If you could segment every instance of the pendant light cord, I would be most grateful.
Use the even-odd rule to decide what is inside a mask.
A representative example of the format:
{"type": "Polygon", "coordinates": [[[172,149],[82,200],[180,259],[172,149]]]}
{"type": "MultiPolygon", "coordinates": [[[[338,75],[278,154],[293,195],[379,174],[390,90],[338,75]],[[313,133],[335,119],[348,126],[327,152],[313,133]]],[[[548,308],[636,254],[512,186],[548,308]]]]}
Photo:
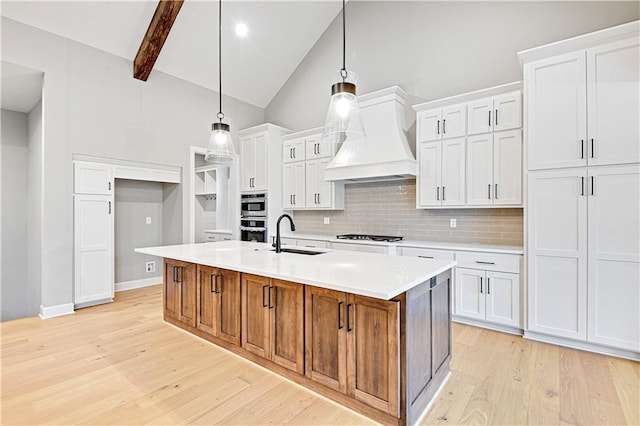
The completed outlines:
{"type": "Polygon", "coordinates": [[[222,6],[222,0],[219,0],[219,28],[218,37],[219,59],[219,111],[217,115],[221,123],[224,117],[222,110],[222,71],[221,60],[222,62],[221,55],[221,30],[222,20],[221,16],[222,6]]]}
{"type": "Polygon", "coordinates": [[[343,54],[342,69],[340,70],[340,74],[344,82],[347,76],[346,63],[346,9],[345,5],[346,0],[343,0],[342,20],[343,38],[343,54]]]}

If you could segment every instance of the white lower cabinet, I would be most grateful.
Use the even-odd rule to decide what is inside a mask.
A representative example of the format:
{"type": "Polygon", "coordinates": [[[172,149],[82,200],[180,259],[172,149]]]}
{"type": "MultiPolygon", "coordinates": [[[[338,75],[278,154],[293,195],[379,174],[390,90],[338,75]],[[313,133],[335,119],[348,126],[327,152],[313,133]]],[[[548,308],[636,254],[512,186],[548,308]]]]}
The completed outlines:
{"type": "Polygon", "coordinates": [[[112,301],[114,296],[114,269],[112,195],[95,195],[75,194],[74,199],[74,303],[76,308],[112,301]]]}
{"type": "Polygon", "coordinates": [[[333,249],[354,251],[375,253],[386,254],[388,251],[388,247],[385,245],[379,245],[356,243],[349,243],[335,242],[331,242],[331,248],[333,249]]]}

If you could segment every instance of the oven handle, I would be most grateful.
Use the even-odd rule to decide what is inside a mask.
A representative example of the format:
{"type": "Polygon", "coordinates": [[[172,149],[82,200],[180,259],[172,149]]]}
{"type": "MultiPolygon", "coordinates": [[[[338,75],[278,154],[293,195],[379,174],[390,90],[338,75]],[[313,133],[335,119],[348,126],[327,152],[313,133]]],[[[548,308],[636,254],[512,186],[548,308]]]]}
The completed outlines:
{"type": "Polygon", "coordinates": [[[241,199],[241,203],[244,204],[254,203],[259,202],[265,202],[266,200],[266,198],[251,198],[249,199],[241,199]]]}
{"type": "Polygon", "coordinates": [[[262,232],[266,231],[266,228],[264,227],[249,227],[241,226],[238,228],[242,231],[249,231],[262,232]]]}

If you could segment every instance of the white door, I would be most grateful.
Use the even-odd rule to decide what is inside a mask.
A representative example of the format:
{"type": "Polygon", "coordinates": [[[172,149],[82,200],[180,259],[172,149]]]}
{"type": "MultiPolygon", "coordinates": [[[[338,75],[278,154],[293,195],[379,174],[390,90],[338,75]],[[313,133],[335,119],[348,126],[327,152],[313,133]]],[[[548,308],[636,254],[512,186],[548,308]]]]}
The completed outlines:
{"type": "Polygon", "coordinates": [[[282,149],[282,162],[287,163],[304,160],[305,158],[305,142],[304,138],[300,138],[283,142],[282,149]]]}
{"type": "Polygon", "coordinates": [[[108,195],[112,194],[113,179],[112,176],[112,166],[104,164],[100,164],[76,161],[74,163],[74,193],[81,194],[99,194],[108,195]]]}
{"type": "Polygon", "coordinates": [[[288,163],[283,165],[282,184],[282,199],[283,209],[294,209],[293,196],[295,192],[295,174],[294,167],[295,163],[288,163]]]}
{"type": "Polygon", "coordinates": [[[485,320],[485,295],[486,283],[484,282],[485,271],[481,270],[470,269],[457,267],[455,270],[455,315],[482,320],[485,320]]]}
{"type": "Polygon", "coordinates": [[[319,203],[318,199],[319,189],[318,185],[319,183],[319,160],[310,160],[306,162],[306,172],[305,170],[306,178],[305,192],[306,194],[306,206],[309,208],[317,208],[319,203]]]}
{"type": "Polygon", "coordinates": [[[306,159],[322,158],[326,157],[330,157],[332,154],[332,144],[326,141],[321,139],[321,133],[316,135],[309,136],[305,138],[306,148],[306,159]]]}
{"type": "Polygon", "coordinates": [[[465,138],[459,138],[442,141],[441,182],[441,198],[443,206],[461,206],[465,204],[465,174],[466,169],[465,156],[465,138]]]}
{"type": "Polygon", "coordinates": [[[329,208],[333,207],[334,203],[334,192],[335,184],[331,182],[326,181],[324,176],[326,168],[332,159],[329,157],[325,157],[318,160],[317,184],[318,192],[318,207],[323,208],[329,208]]]}
{"type": "Polygon", "coordinates": [[[255,164],[256,160],[255,155],[255,142],[254,137],[248,136],[240,139],[241,165],[241,179],[242,177],[241,188],[242,191],[253,191],[253,184],[255,169],[255,164]]]}
{"type": "Polygon", "coordinates": [[[112,197],[103,195],[74,195],[74,305],[86,306],[98,302],[112,301],[114,294],[113,269],[113,230],[112,197]]]}
{"type": "Polygon", "coordinates": [[[589,174],[588,218],[589,216],[588,277],[588,340],[592,342],[629,350],[640,351],[640,165],[590,168],[589,174]]]}
{"type": "Polygon", "coordinates": [[[519,128],[522,127],[522,95],[520,91],[516,91],[494,97],[494,131],[499,131],[519,128]]]}
{"type": "Polygon", "coordinates": [[[640,163],[640,40],[636,37],[593,48],[587,50],[588,137],[589,147],[588,164],[593,165],[640,163]]]}
{"type": "Polygon", "coordinates": [[[306,161],[300,161],[295,163],[292,163],[293,167],[293,207],[297,209],[305,208],[305,195],[306,173],[305,174],[306,166],[306,161]]]}
{"type": "Polygon", "coordinates": [[[267,174],[268,156],[267,135],[266,133],[257,135],[256,134],[254,142],[255,167],[253,185],[251,189],[253,191],[266,191],[267,187],[267,174]]]}
{"type": "Polygon", "coordinates": [[[586,86],[585,51],[562,55],[526,64],[524,69],[525,89],[527,96],[527,120],[528,170],[582,166],[586,164],[586,86]]]}
{"type": "Polygon", "coordinates": [[[441,139],[441,120],[442,118],[440,109],[424,111],[418,113],[417,133],[417,138],[418,142],[432,141],[441,139]]]}
{"type": "Polygon", "coordinates": [[[493,98],[485,98],[467,103],[467,115],[468,123],[467,134],[471,135],[491,132],[493,129],[493,98]]]}
{"type": "Polygon", "coordinates": [[[442,119],[441,128],[442,138],[455,138],[463,136],[466,134],[466,104],[460,104],[442,108],[442,119]]]}
{"type": "Polygon", "coordinates": [[[419,144],[418,159],[419,168],[418,185],[418,207],[438,206],[441,205],[440,189],[441,183],[441,142],[424,142],[419,144]]]}
{"type": "Polygon", "coordinates": [[[512,130],[496,133],[494,133],[493,142],[493,205],[522,205],[522,141],[521,130],[512,130]]]}
{"type": "Polygon", "coordinates": [[[467,196],[467,205],[491,205],[493,201],[493,141],[494,137],[492,133],[478,135],[467,137],[468,157],[467,196]]]}
{"type": "Polygon", "coordinates": [[[492,322],[519,328],[521,326],[520,315],[520,283],[519,274],[486,271],[486,320],[492,322]]]}
{"type": "Polygon", "coordinates": [[[530,172],[528,190],[528,328],[533,331],[569,338],[584,340],[586,336],[587,272],[587,216],[586,171],[582,168],[566,170],[530,172]]]}

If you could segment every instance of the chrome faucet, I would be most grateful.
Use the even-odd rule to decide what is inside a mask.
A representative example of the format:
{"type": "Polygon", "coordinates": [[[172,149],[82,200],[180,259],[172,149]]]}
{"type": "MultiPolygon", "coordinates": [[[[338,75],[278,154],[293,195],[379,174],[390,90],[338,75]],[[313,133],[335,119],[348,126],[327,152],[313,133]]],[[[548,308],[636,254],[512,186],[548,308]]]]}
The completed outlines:
{"type": "Polygon", "coordinates": [[[289,220],[290,224],[291,231],[294,232],[295,230],[295,226],[293,220],[291,216],[287,214],[283,214],[278,218],[276,226],[276,234],[275,245],[274,243],[276,253],[281,253],[282,249],[281,246],[280,227],[280,223],[282,219],[286,217],[289,220]]]}

